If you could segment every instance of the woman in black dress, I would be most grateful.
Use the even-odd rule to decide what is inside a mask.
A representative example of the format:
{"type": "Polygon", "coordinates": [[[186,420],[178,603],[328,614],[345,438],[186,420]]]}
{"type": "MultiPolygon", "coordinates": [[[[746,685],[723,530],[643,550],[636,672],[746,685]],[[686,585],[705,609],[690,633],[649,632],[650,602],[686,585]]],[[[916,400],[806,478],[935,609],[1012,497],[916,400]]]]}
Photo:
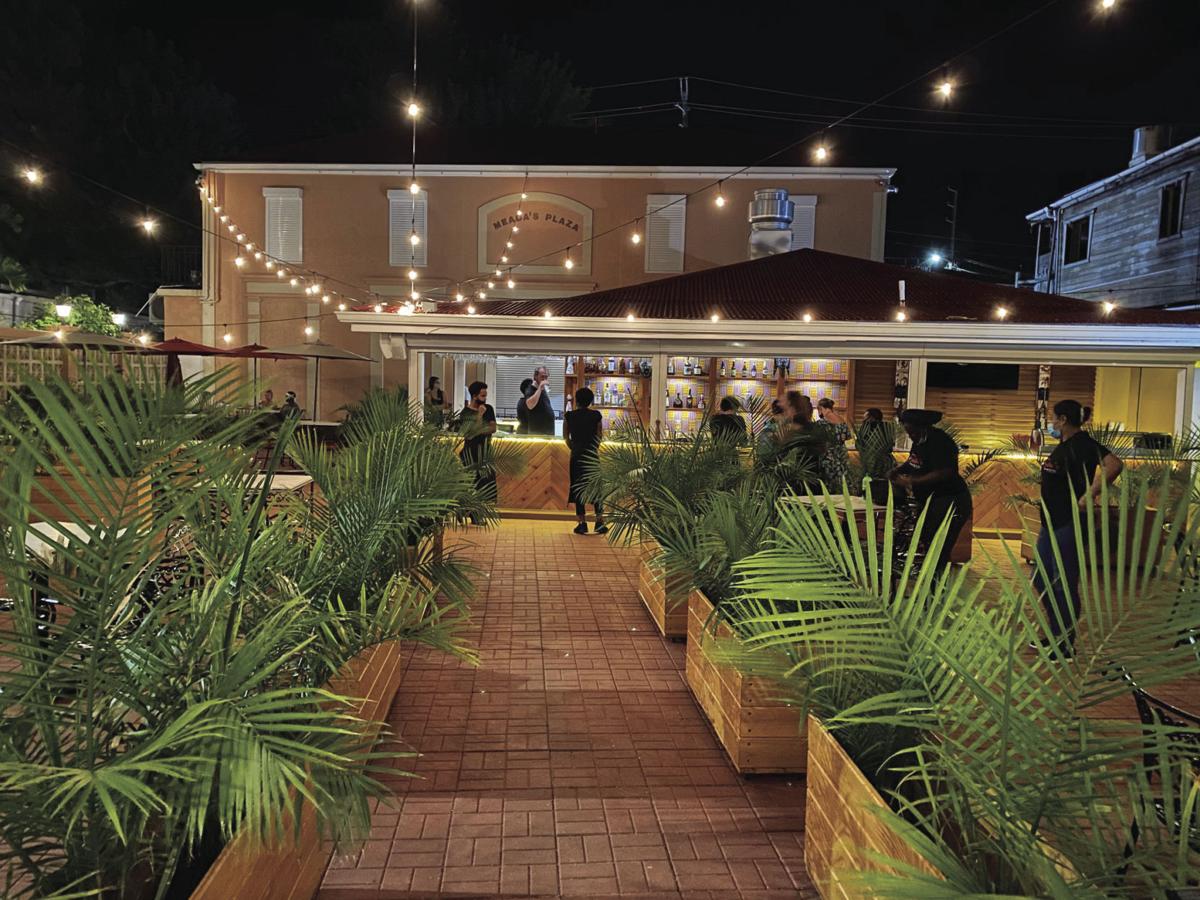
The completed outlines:
{"type": "MultiPolygon", "coordinates": [[[[570,487],[569,500],[574,503],[578,521],[573,533],[584,534],[588,533],[583,496],[584,483],[586,476],[585,461],[596,457],[602,437],[602,416],[599,411],[590,408],[594,400],[593,392],[585,387],[575,393],[575,408],[564,415],[564,437],[570,450],[570,487]]],[[[601,503],[592,503],[596,519],[595,533],[604,535],[608,530],[603,518],[601,503]]]]}

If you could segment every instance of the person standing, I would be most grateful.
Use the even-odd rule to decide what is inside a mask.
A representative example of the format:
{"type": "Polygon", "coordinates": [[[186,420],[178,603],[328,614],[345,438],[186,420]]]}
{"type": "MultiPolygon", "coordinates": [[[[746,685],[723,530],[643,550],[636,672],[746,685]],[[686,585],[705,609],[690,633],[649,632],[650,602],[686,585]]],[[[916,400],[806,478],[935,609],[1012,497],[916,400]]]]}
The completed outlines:
{"type": "Polygon", "coordinates": [[[445,396],[440,384],[439,376],[430,376],[424,398],[425,408],[425,420],[440,427],[444,424],[447,407],[445,396]]]}
{"type": "Polygon", "coordinates": [[[824,432],[820,462],[822,479],[830,491],[838,492],[846,489],[846,478],[850,466],[849,455],[845,445],[850,436],[850,429],[843,416],[836,411],[833,400],[824,396],[818,401],[817,410],[820,420],[819,427],[824,432]]]}
{"type": "MultiPolygon", "coordinates": [[[[564,415],[564,438],[570,451],[569,475],[570,479],[569,500],[574,503],[578,522],[574,530],[575,534],[588,534],[584,496],[584,487],[589,463],[597,458],[603,430],[601,413],[591,408],[595,394],[587,387],[575,391],[575,408],[564,415]]],[[[592,504],[596,519],[595,534],[605,534],[608,530],[604,521],[601,504],[597,502],[592,504]]]]}
{"type": "Polygon", "coordinates": [[[1100,496],[1104,484],[1111,484],[1123,470],[1123,461],[1082,429],[1092,410],[1069,398],[1054,404],[1049,434],[1060,441],[1040,468],[1040,490],[1043,506],[1041,527],[1035,550],[1036,561],[1033,579],[1035,589],[1041,597],[1051,632],[1051,653],[1056,658],[1070,658],[1073,654],[1076,622],[1080,613],[1078,590],[1080,564],[1075,527],[1080,518],[1074,507],[1088,511],[1100,496]]]}
{"type": "Polygon", "coordinates": [[[516,416],[518,424],[516,430],[517,434],[528,434],[528,422],[529,410],[525,401],[527,396],[532,392],[534,383],[532,378],[526,378],[521,382],[519,390],[522,398],[516,403],[516,416]]]}
{"type": "Polygon", "coordinates": [[[939,558],[940,566],[946,565],[962,528],[973,512],[972,499],[967,485],[959,472],[958,456],[959,448],[952,438],[934,425],[942,419],[941,411],[908,408],[900,416],[901,423],[911,442],[911,450],[907,462],[890,470],[889,481],[909,491],[915,500],[927,510],[920,540],[926,546],[949,514],[950,524],[939,558]]]}
{"type": "MultiPolygon", "coordinates": [[[[491,500],[495,500],[495,475],[487,456],[491,436],[497,429],[495,410],[488,402],[488,385],[480,380],[468,386],[469,397],[461,415],[460,428],[464,438],[460,457],[464,465],[475,474],[475,488],[491,500]]],[[[474,524],[482,524],[474,515],[472,519],[474,524]]]]}
{"type": "Polygon", "coordinates": [[[553,435],[556,416],[549,393],[548,372],[545,366],[539,366],[534,370],[532,387],[524,395],[524,402],[527,412],[527,433],[537,435],[553,435]]]}
{"type": "Polygon", "coordinates": [[[714,440],[733,445],[739,445],[745,442],[747,431],[745,422],[739,414],[739,403],[733,396],[726,396],[720,401],[719,410],[709,421],[709,427],[714,440]]]}

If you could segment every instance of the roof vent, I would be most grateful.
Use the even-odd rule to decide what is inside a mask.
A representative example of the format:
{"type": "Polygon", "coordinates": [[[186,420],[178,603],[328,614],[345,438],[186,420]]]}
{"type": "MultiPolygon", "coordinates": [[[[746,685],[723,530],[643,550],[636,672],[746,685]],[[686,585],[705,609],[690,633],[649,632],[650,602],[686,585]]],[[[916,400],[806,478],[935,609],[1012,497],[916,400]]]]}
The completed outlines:
{"type": "Polygon", "coordinates": [[[1130,166],[1136,166],[1161,153],[1168,148],[1168,130],[1166,126],[1159,125],[1137,127],[1134,132],[1132,156],[1130,162],[1130,166]]]}
{"type": "Polygon", "coordinates": [[[787,252],[791,249],[792,235],[791,229],[794,213],[794,203],[788,199],[788,192],[783,189],[760,189],[755,191],[754,198],[748,205],[748,220],[750,224],[749,259],[755,259],[787,252]]]}

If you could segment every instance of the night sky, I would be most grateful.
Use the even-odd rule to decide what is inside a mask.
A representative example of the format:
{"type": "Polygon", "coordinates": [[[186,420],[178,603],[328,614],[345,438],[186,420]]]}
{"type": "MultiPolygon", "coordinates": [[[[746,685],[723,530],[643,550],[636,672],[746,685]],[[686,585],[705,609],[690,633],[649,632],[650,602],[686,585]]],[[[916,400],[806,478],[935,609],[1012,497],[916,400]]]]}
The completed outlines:
{"type": "MultiPolygon", "coordinates": [[[[1132,128],[1138,124],[1173,123],[1178,137],[1200,133],[1200,4],[1192,0],[1120,0],[1105,14],[1096,0],[967,3],[942,0],[911,2],[770,3],[541,0],[496,4],[451,0],[421,0],[421,75],[430,128],[447,147],[459,131],[470,127],[476,156],[486,157],[488,134],[495,135],[494,161],[559,162],[543,137],[571,123],[607,146],[626,146],[618,162],[675,162],[680,151],[718,163],[750,164],[764,147],[784,147],[865,101],[890,91],[1037,9],[1032,18],[827,135],[835,165],[895,166],[900,193],[890,199],[887,255],[894,261],[919,260],[931,248],[946,249],[946,186],[959,189],[958,256],[998,268],[984,272],[1009,283],[1016,267],[1031,269],[1032,245],[1023,216],[1067,191],[1121,169],[1129,159],[1132,128]],[[662,104],[677,98],[676,75],[692,75],[690,130],[681,136],[677,111],[656,108],[638,115],[589,119],[580,112],[662,104]],[[945,76],[957,85],[950,104],[939,102],[931,88],[945,76]],[[730,88],[703,79],[753,85],[806,96],[730,88]],[[737,107],[754,115],[729,115],[703,106],[737,107]],[[623,88],[604,85],[663,78],[671,80],[623,88]]],[[[48,15],[74,7],[87,23],[89,59],[122,57],[131,29],[159,45],[173,44],[194,88],[220,96],[219,127],[146,156],[144,184],[116,151],[93,159],[77,138],[56,140],[55,108],[30,95],[43,89],[22,65],[17,83],[0,81],[0,133],[24,147],[61,158],[97,179],[188,214],[193,158],[239,157],[310,140],[403,128],[398,102],[407,96],[411,64],[410,6],[397,0],[358,0],[336,4],[311,0],[212,0],[201,7],[128,0],[101,5],[31,0],[48,15]],[[12,92],[24,95],[15,116],[12,92]]],[[[54,50],[54,36],[25,33],[19,46],[0,46],[36,65],[54,50]]],[[[27,256],[44,254],[47,232],[14,245],[27,256]]],[[[776,165],[804,161],[810,144],[772,160],[776,165]]],[[[105,78],[94,63],[78,71],[80,79],[105,78]]],[[[103,130],[122,120],[108,114],[95,127],[103,130]]],[[[28,27],[50,29],[47,18],[34,18],[28,27]]]]}

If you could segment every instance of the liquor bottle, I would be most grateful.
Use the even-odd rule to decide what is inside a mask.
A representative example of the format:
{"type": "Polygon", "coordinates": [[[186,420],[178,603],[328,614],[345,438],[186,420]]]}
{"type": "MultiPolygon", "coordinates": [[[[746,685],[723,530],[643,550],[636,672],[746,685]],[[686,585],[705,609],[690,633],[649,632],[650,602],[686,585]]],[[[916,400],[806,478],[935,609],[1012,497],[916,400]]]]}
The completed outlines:
{"type": "Polygon", "coordinates": [[[572,398],[567,397],[565,401],[564,409],[564,413],[568,413],[572,411],[572,398]]]}
{"type": "Polygon", "coordinates": [[[671,376],[675,375],[675,370],[674,357],[669,357],[667,367],[667,374],[671,376]]]}
{"type": "Polygon", "coordinates": [[[723,357],[720,362],[720,377],[725,378],[727,373],[726,366],[726,361],[723,357]]]}
{"type": "Polygon", "coordinates": [[[750,378],[757,378],[758,374],[757,361],[752,363],[750,371],[750,378]]]}
{"type": "Polygon", "coordinates": [[[607,371],[610,373],[615,373],[616,369],[616,365],[615,358],[610,357],[608,360],[608,364],[607,371]]]}
{"type": "Polygon", "coordinates": [[[698,376],[703,376],[704,372],[703,359],[701,358],[697,358],[694,374],[698,376]]]}
{"type": "Polygon", "coordinates": [[[672,405],[671,400],[671,392],[668,386],[665,393],[665,407],[669,408],[672,405]]]}
{"type": "Polygon", "coordinates": [[[626,370],[624,358],[619,358],[617,366],[617,373],[621,374],[625,374],[626,370]]]}
{"type": "Polygon", "coordinates": [[[690,376],[693,374],[693,370],[690,356],[684,358],[683,372],[684,376],[690,376]]]}
{"type": "Polygon", "coordinates": [[[743,360],[741,371],[741,377],[744,378],[748,377],[748,371],[747,364],[745,358],[743,360]]]}
{"type": "Polygon", "coordinates": [[[570,375],[575,375],[574,362],[575,359],[572,355],[567,357],[565,374],[570,375]]]}
{"type": "Polygon", "coordinates": [[[701,389],[698,400],[697,404],[697,408],[703,410],[705,407],[705,401],[703,389],[701,389]]]}
{"type": "Polygon", "coordinates": [[[686,408],[690,409],[694,407],[694,397],[693,392],[690,386],[688,392],[686,399],[686,408]]]}
{"type": "Polygon", "coordinates": [[[680,393],[678,389],[677,389],[672,405],[675,408],[682,408],[684,404],[680,393]]]}

